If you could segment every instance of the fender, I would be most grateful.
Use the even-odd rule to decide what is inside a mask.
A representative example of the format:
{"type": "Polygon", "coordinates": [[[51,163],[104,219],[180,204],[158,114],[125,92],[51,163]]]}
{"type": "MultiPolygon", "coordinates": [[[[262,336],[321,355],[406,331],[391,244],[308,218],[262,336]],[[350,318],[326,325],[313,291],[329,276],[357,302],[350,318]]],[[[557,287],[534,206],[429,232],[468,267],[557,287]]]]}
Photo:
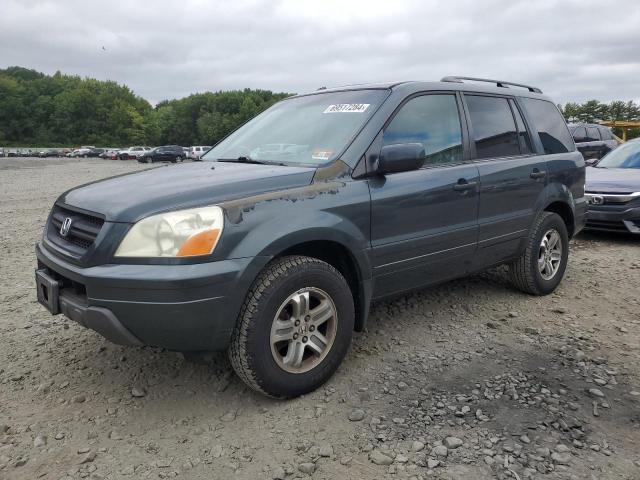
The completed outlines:
{"type": "Polygon", "coordinates": [[[333,241],[345,247],[355,258],[362,278],[371,278],[372,269],[368,255],[370,244],[368,236],[370,231],[370,199],[368,185],[362,181],[316,183],[311,186],[266,194],[221,204],[227,214],[220,252],[226,258],[234,258],[263,256],[274,257],[293,246],[310,241],[333,241]]]}
{"type": "Polygon", "coordinates": [[[575,217],[576,203],[573,194],[564,184],[557,182],[547,184],[536,200],[535,210],[537,215],[538,214],[546,209],[551,203],[559,202],[567,204],[575,217]]]}
{"type": "Polygon", "coordinates": [[[223,237],[220,242],[221,250],[215,254],[227,258],[254,257],[250,268],[242,275],[241,284],[251,284],[267,262],[289,249],[305,243],[322,241],[333,242],[348,251],[357,271],[358,291],[355,299],[357,306],[356,331],[364,327],[372,294],[372,268],[369,255],[370,245],[369,237],[370,227],[370,196],[366,181],[347,181],[319,182],[310,186],[265,194],[221,204],[227,215],[223,237]]]}
{"type": "MultiPolygon", "coordinates": [[[[568,226],[570,237],[578,231],[581,227],[580,218],[584,217],[583,208],[580,208],[571,190],[565,184],[557,182],[547,184],[536,200],[535,209],[536,218],[542,211],[549,210],[550,205],[560,203],[569,209],[556,212],[563,217],[568,226]]],[[[529,230],[529,233],[533,227],[533,221],[529,230]]],[[[551,210],[556,210],[552,206],[551,210]]]]}

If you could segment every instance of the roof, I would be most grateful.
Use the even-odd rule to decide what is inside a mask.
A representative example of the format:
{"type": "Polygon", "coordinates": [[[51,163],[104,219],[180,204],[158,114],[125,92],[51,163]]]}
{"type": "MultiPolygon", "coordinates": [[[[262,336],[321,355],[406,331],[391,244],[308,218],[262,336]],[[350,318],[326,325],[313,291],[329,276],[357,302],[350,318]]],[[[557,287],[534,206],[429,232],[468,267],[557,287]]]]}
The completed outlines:
{"type": "Polygon", "coordinates": [[[333,92],[372,89],[383,89],[397,91],[405,91],[409,94],[414,92],[434,90],[461,91],[484,93],[489,93],[513,96],[520,96],[540,99],[551,100],[545,96],[537,88],[506,82],[480,79],[480,82],[459,80],[467,77],[445,77],[444,81],[436,81],[432,82],[424,81],[406,81],[371,83],[355,84],[340,86],[330,88],[322,87],[314,92],[298,95],[301,96],[333,92]],[[496,86],[499,84],[503,86],[496,86]]]}
{"type": "Polygon", "coordinates": [[[594,123],[573,122],[572,122],[571,123],[567,123],[568,127],[600,127],[607,128],[606,126],[594,123]]]}

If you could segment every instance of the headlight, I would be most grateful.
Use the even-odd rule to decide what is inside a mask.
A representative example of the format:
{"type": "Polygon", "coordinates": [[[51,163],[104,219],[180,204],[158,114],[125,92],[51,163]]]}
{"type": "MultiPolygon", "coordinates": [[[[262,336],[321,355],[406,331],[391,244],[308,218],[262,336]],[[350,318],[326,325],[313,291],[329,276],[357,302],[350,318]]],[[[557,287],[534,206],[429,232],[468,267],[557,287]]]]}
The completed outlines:
{"type": "Polygon", "coordinates": [[[217,206],[205,207],[165,213],[146,218],[136,223],[127,234],[116,251],[115,257],[187,257],[211,254],[215,248],[223,230],[224,217],[223,210],[217,206]]]}

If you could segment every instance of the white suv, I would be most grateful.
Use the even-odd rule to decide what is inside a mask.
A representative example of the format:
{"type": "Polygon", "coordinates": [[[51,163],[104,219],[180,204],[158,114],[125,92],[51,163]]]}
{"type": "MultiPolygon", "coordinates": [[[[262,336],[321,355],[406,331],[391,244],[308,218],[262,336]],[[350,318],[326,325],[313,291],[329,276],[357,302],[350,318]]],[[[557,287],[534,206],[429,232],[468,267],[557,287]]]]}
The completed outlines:
{"type": "Polygon", "coordinates": [[[212,148],[211,146],[190,146],[189,149],[188,158],[189,158],[193,160],[200,160],[201,158],[206,152],[212,148]]]}
{"type": "Polygon", "coordinates": [[[136,159],[141,156],[152,148],[148,147],[138,146],[133,146],[126,149],[119,151],[117,157],[121,160],[136,159]]]}

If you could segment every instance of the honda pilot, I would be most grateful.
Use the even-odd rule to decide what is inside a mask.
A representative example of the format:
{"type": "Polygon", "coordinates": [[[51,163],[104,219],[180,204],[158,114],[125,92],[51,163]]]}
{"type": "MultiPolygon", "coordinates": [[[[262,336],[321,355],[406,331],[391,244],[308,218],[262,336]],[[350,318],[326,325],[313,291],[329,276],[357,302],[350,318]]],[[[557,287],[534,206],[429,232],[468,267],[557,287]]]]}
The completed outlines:
{"type": "Polygon", "coordinates": [[[63,193],[54,204],[37,248],[37,298],[53,314],[61,314],[118,344],[159,346],[174,351],[197,353],[226,350],[238,375],[249,387],[272,397],[290,398],[312,391],[329,379],[347,354],[353,332],[364,330],[372,302],[507,263],[514,286],[532,296],[552,293],[566,273],[570,238],[583,228],[585,219],[585,164],[558,109],[538,88],[501,81],[448,77],[439,82],[407,82],[325,89],[284,99],[239,128],[204,155],[203,162],[157,167],[84,185],[63,193]]]}

